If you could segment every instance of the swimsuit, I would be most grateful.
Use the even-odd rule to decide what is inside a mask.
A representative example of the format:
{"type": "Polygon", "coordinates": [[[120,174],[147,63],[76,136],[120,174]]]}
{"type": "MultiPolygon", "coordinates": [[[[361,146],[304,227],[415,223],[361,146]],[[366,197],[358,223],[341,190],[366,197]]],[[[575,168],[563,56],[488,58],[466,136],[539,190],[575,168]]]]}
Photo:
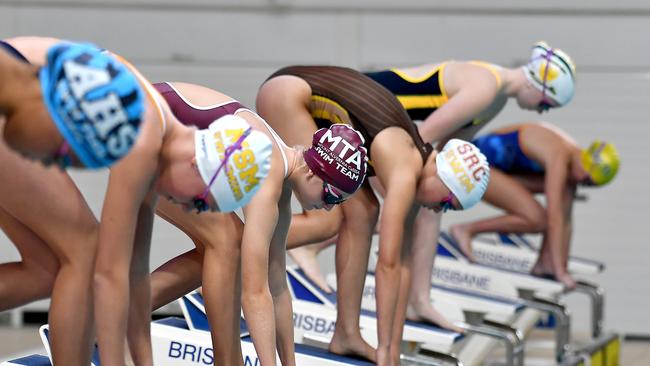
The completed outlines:
{"type": "Polygon", "coordinates": [[[430,144],[424,142],[407,114],[393,94],[371,79],[359,72],[348,68],[328,66],[291,66],[280,70],[273,74],[270,78],[281,75],[292,75],[303,79],[310,85],[312,92],[309,108],[311,114],[319,128],[326,127],[334,123],[347,123],[360,132],[365,140],[365,146],[370,154],[370,147],[375,137],[383,130],[390,127],[399,127],[405,130],[411,137],[425,162],[433,150],[430,144]]]}
{"type": "Polygon", "coordinates": [[[472,141],[481,151],[486,157],[490,165],[508,173],[540,173],[544,172],[543,166],[528,157],[522,149],[519,140],[520,129],[511,132],[500,134],[491,134],[482,136],[472,141]]]}
{"type": "Polygon", "coordinates": [[[207,129],[212,122],[226,115],[236,115],[237,113],[246,111],[252,113],[260,119],[265,125],[273,137],[280,148],[280,152],[283,159],[284,165],[285,179],[288,172],[288,162],[283,147],[287,146],[272,128],[260,117],[237,101],[233,100],[209,106],[197,106],[189,101],[171,84],[167,82],[153,84],[153,86],[162,96],[166,101],[175,117],[182,123],[189,126],[195,126],[201,129],[207,129]]]}
{"type": "MultiPolygon", "coordinates": [[[[443,83],[445,68],[448,63],[445,62],[440,64],[423,76],[415,78],[395,68],[381,71],[364,73],[369,77],[376,81],[394,94],[408,114],[412,121],[423,121],[431,114],[443,105],[448,102],[449,97],[443,83]]],[[[489,69],[497,80],[497,84],[500,84],[500,76],[496,66],[482,62],[474,61],[470,63],[489,69]]],[[[466,123],[462,128],[468,128],[483,123],[480,119],[475,119],[466,123]]]]}

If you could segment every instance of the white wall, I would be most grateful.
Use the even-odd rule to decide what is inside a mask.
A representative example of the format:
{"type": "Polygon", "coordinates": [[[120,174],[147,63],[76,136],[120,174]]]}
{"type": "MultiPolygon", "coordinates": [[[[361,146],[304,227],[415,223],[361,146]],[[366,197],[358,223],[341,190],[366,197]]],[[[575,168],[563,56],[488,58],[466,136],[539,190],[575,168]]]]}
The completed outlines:
{"type": "MultiPolygon", "coordinates": [[[[93,41],[130,59],[153,81],[178,80],[200,83],[228,93],[252,107],[257,86],[275,69],[289,64],[308,63],[340,64],[363,69],[437,61],[451,58],[485,60],[510,66],[524,61],[533,42],[542,39],[569,52],[578,64],[577,94],[570,106],[543,116],[521,112],[511,104],[488,129],[512,122],[544,119],[560,125],[585,145],[595,137],[610,139],[618,145],[623,161],[619,177],[611,185],[601,189],[587,190],[590,202],[577,204],[573,253],[607,262],[607,273],[596,278],[607,290],[607,325],[623,332],[649,334],[650,322],[645,314],[650,305],[649,286],[645,279],[650,278],[648,241],[643,226],[649,217],[650,197],[644,189],[649,176],[646,161],[650,155],[644,148],[650,128],[647,118],[647,99],[650,94],[650,56],[647,39],[650,29],[650,3],[642,0],[592,1],[531,0],[524,2],[513,0],[400,1],[376,0],[331,0],[326,2],[309,0],[0,0],[0,38],[21,35],[42,35],[93,41]]],[[[191,245],[178,230],[162,222],[156,222],[152,262],[156,265],[191,245]]],[[[95,210],[100,207],[106,175],[82,173],[75,176],[95,210]]],[[[484,206],[466,213],[447,215],[444,225],[495,212],[484,206]]],[[[0,247],[0,259],[17,258],[14,250],[3,237],[0,247]]],[[[322,261],[325,268],[332,270],[332,258],[330,252],[322,261]]]]}

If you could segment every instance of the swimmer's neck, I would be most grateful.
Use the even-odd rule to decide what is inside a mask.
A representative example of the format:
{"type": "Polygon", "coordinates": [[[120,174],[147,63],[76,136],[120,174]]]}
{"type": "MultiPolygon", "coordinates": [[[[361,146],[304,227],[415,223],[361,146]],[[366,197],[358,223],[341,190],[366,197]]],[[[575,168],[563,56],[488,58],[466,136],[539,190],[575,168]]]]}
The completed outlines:
{"type": "Polygon", "coordinates": [[[183,125],[179,123],[180,124],[171,124],[174,128],[168,128],[164,137],[160,153],[160,165],[161,171],[175,165],[190,162],[195,158],[195,142],[194,135],[198,128],[183,125]]]}
{"type": "Polygon", "coordinates": [[[501,92],[508,97],[512,97],[516,96],[518,92],[522,89],[526,87],[528,81],[524,73],[523,68],[519,67],[517,68],[504,68],[500,70],[501,77],[502,81],[501,92]]]}
{"type": "Polygon", "coordinates": [[[31,103],[35,101],[42,102],[42,97],[38,75],[38,67],[20,62],[16,60],[6,60],[3,56],[0,56],[0,84],[0,113],[4,115],[12,114],[22,103],[31,103]]]}

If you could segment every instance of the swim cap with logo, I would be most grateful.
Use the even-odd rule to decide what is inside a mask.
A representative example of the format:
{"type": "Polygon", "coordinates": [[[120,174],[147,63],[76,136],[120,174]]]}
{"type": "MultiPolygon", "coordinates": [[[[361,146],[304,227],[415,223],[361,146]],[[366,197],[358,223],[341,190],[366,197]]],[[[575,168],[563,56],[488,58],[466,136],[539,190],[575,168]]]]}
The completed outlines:
{"type": "Polygon", "coordinates": [[[452,192],[462,206],[462,209],[466,210],[470,208],[480,201],[487,188],[489,180],[490,172],[489,164],[486,158],[474,144],[460,139],[450,139],[436,157],[437,171],[438,175],[447,188],[452,192]]]}
{"type": "Polygon", "coordinates": [[[304,154],[305,161],[314,174],[347,194],[352,194],[360,187],[365,177],[367,168],[367,149],[362,145],[366,142],[360,133],[346,124],[334,124],[327,128],[321,128],[313,134],[312,146],[304,154]]]}
{"type": "Polygon", "coordinates": [[[272,143],[268,136],[257,130],[247,131],[252,128],[245,119],[235,115],[225,115],[212,122],[207,129],[195,131],[195,156],[198,169],[202,178],[219,207],[219,212],[231,212],[246,205],[260,188],[263,181],[268,175],[271,167],[272,143]],[[227,152],[228,147],[236,143],[244,133],[249,133],[241,143],[241,147],[227,152]],[[224,159],[228,159],[224,165],[210,184],[224,159]]]}
{"type": "Polygon", "coordinates": [[[619,155],[614,145],[600,140],[595,140],[588,148],[582,150],[582,166],[589,175],[592,182],[598,186],[606,184],[612,180],[616,175],[618,171],[620,163],[619,155]]]}
{"type": "Polygon", "coordinates": [[[539,42],[533,45],[531,58],[528,64],[524,66],[524,73],[533,86],[542,92],[544,88],[544,80],[546,80],[546,95],[561,106],[565,105],[573,98],[575,87],[575,76],[576,68],[574,62],[566,53],[559,49],[551,48],[546,42],[539,42]]]}
{"type": "Polygon", "coordinates": [[[75,154],[86,167],[91,168],[109,167],[128,153],[136,140],[144,111],[143,92],[133,73],[111,55],[91,44],[60,42],[48,49],[46,65],[40,69],[39,74],[43,99],[53,121],[60,132],[75,154]]]}

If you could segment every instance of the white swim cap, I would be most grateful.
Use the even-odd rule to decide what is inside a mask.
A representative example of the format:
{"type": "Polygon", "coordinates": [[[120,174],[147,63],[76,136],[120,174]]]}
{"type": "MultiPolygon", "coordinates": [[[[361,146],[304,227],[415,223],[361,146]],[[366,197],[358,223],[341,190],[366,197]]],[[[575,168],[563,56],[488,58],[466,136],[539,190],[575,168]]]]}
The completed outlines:
{"type": "Polygon", "coordinates": [[[268,174],[271,166],[272,143],[268,136],[259,131],[253,130],[246,120],[234,115],[225,115],[211,123],[207,129],[195,131],[195,156],[198,169],[202,178],[206,185],[210,186],[210,192],[217,203],[220,212],[231,212],[246,205],[257,191],[268,174]],[[224,158],[228,159],[214,179],[215,174],[221,165],[224,158]],[[244,133],[248,133],[238,147],[237,142],[244,133]]]}
{"type": "Polygon", "coordinates": [[[538,42],[533,45],[531,58],[528,64],[524,66],[524,72],[529,81],[540,91],[544,91],[544,82],[546,82],[546,95],[561,106],[566,105],[572,98],[574,94],[575,84],[575,76],[576,68],[574,62],[566,53],[559,49],[554,49],[544,42],[538,42]]]}
{"type": "Polygon", "coordinates": [[[455,196],[462,206],[462,209],[466,210],[470,208],[480,201],[488,186],[490,168],[486,158],[474,144],[460,139],[450,139],[436,157],[437,171],[440,178],[447,187],[455,196]]]}

